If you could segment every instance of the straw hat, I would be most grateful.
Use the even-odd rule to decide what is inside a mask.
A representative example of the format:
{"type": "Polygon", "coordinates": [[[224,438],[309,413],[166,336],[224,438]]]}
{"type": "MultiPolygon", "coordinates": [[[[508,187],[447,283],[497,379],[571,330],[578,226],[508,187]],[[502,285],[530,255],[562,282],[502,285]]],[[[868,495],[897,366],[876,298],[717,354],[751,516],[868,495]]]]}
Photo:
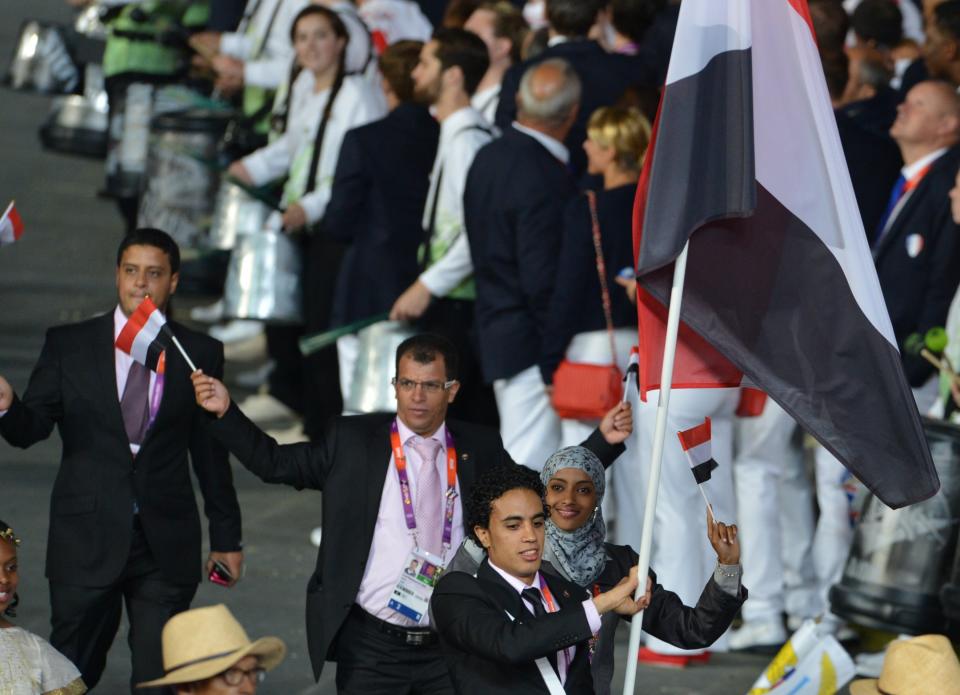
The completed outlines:
{"type": "Polygon", "coordinates": [[[286,652],[286,645],[277,637],[265,637],[251,643],[247,633],[224,604],[185,611],[174,616],[163,627],[162,638],[164,670],[166,674],[163,678],[138,684],[137,688],[189,683],[210,678],[226,671],[247,656],[259,656],[259,666],[270,671],[282,661],[286,652]]]}
{"type": "Polygon", "coordinates": [[[941,635],[923,635],[912,639],[892,642],[887,650],[879,679],[863,679],[850,683],[851,695],[877,695],[881,693],[889,695],[960,695],[960,663],[948,639],[941,635]]]}

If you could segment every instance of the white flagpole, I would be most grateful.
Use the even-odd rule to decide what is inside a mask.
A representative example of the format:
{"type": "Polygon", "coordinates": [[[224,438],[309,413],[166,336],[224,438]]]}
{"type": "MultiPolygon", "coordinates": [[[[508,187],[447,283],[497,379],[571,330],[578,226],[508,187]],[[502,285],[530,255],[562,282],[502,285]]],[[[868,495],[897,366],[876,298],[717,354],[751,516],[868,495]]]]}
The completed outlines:
{"type": "MultiPolygon", "coordinates": [[[[636,600],[645,594],[650,561],[655,513],[667,424],[667,419],[680,317],[681,301],[684,284],[689,240],[676,260],[669,305],[655,429],[641,540],[638,563],[639,584],[635,594],[636,600]]],[[[623,695],[634,695],[643,611],[633,617],[631,625],[623,695]]]]}

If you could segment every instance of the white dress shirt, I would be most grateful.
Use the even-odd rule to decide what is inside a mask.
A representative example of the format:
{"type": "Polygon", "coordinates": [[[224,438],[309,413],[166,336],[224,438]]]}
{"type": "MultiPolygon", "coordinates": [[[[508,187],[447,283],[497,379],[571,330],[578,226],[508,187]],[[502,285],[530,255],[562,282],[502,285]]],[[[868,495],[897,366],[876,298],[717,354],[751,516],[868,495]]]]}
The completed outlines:
{"type": "MultiPolygon", "coordinates": [[[[423,218],[423,228],[427,229],[436,200],[436,219],[431,241],[431,264],[419,278],[435,297],[444,297],[461,288],[462,284],[472,275],[473,269],[468,241],[465,230],[463,199],[467,176],[477,151],[493,139],[492,131],[488,122],[471,105],[454,112],[442,122],[438,150],[430,177],[430,185],[423,218]]],[[[461,297],[473,299],[472,295],[461,297]]]]}
{"type": "MultiPolygon", "coordinates": [[[[541,593],[541,603],[546,612],[555,612],[561,609],[556,601],[552,607],[544,597],[543,585],[542,574],[538,571],[533,582],[528,584],[506,572],[488,560],[489,566],[495,571],[513,588],[520,594],[528,588],[535,588],[541,593]]],[[[557,663],[558,673],[561,683],[565,683],[568,671],[576,652],[576,646],[573,645],[557,652],[557,663]]],[[[598,633],[601,627],[601,618],[592,599],[588,597],[582,604],[592,634],[598,633]]],[[[533,607],[529,603],[526,597],[522,597],[524,603],[529,605],[529,610],[533,612],[533,607]]]]}
{"type": "Polygon", "coordinates": [[[244,61],[244,81],[246,85],[272,89],[277,88],[288,72],[294,53],[290,33],[293,21],[300,10],[308,4],[308,0],[249,0],[245,13],[236,32],[222,33],[220,41],[220,52],[244,61]],[[266,33],[275,11],[276,17],[266,33]]]}
{"type": "Polygon", "coordinates": [[[284,206],[299,202],[306,213],[308,223],[312,224],[322,219],[331,194],[333,178],[343,138],[347,131],[382,117],[387,113],[382,91],[360,76],[347,76],[335,101],[325,134],[317,171],[315,190],[304,194],[317,130],[330,93],[330,89],[314,92],[315,76],[311,71],[302,71],[294,82],[290,102],[289,117],[286,132],[271,143],[244,158],[243,162],[255,185],[260,186],[290,174],[284,192],[284,206]]]}
{"type": "MultiPolygon", "coordinates": [[[[393,624],[410,627],[429,625],[429,615],[419,624],[390,609],[387,604],[415,546],[414,537],[407,528],[395,458],[391,454],[370,549],[364,573],[355,602],[368,613],[393,624]]],[[[409,441],[417,435],[397,417],[398,431],[407,462],[406,470],[409,481],[412,500],[416,507],[418,474],[422,460],[409,441]]],[[[450,549],[444,549],[443,566],[449,564],[464,538],[459,478],[456,484],[457,497],[455,501],[450,549]]],[[[440,473],[444,495],[446,491],[446,427],[444,423],[431,437],[442,444],[434,463],[440,473]]]]}

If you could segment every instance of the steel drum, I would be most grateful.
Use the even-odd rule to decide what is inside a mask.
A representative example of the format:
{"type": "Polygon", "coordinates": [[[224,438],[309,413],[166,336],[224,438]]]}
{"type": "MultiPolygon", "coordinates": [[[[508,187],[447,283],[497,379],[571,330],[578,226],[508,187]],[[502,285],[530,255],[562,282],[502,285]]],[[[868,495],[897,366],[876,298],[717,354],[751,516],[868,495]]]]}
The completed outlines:
{"type": "Polygon", "coordinates": [[[393,412],[396,408],[395,392],[391,382],[396,370],[395,353],[401,343],[416,334],[416,330],[406,322],[384,321],[360,330],[357,335],[359,341],[358,356],[354,369],[351,391],[344,406],[345,411],[358,413],[393,412]]]}
{"type": "Polygon", "coordinates": [[[11,63],[6,78],[6,83],[14,89],[49,94],[69,94],[78,88],[80,80],[80,72],[67,47],[63,31],[60,27],[35,20],[28,20],[22,26],[11,63]]]}
{"type": "Polygon", "coordinates": [[[213,165],[216,155],[218,142],[228,124],[228,115],[221,111],[192,109],[158,115],[152,119],[149,151],[144,187],[138,218],[138,226],[159,228],[166,231],[183,247],[196,247],[203,244],[213,211],[213,206],[219,182],[219,173],[213,165]]]}
{"type": "Polygon", "coordinates": [[[924,430],[941,483],[941,489],[932,499],[898,510],[891,510],[871,494],[867,497],[841,581],[830,592],[831,611],[855,623],[872,628],[911,634],[946,633],[950,630],[940,598],[941,589],[948,580],[957,543],[960,514],[960,427],[939,421],[924,419],[924,430]]]}
{"type": "Polygon", "coordinates": [[[41,141],[45,148],[60,152],[103,158],[107,150],[108,128],[108,101],[103,82],[102,67],[96,64],[88,64],[85,69],[85,86],[83,95],[73,95],[57,98],[54,102],[51,112],[39,131],[41,141]]]}
{"type": "Polygon", "coordinates": [[[223,250],[233,249],[239,236],[257,233],[262,230],[271,211],[268,206],[246,193],[242,188],[226,180],[222,180],[217,194],[213,217],[206,242],[208,248],[223,250]]]}
{"type": "Polygon", "coordinates": [[[294,324],[303,322],[301,274],[303,267],[302,248],[287,235],[279,231],[279,225],[273,225],[255,233],[238,237],[230,258],[224,290],[225,315],[229,318],[252,319],[279,324],[294,324]]]}

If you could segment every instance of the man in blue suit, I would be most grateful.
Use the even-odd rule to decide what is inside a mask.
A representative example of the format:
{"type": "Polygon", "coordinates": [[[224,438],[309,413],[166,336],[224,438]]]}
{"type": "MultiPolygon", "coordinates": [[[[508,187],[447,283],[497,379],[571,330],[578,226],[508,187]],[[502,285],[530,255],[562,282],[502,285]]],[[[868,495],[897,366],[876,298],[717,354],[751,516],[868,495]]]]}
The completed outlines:
{"type": "Polygon", "coordinates": [[[464,198],[465,219],[476,283],[476,318],[483,378],[494,386],[504,446],[517,461],[539,470],[548,455],[560,445],[560,421],[552,407],[537,365],[541,349],[541,338],[554,285],[564,206],[576,191],[568,171],[570,154],[563,142],[577,118],[582,82],[570,64],[561,59],[551,59],[532,66],[522,78],[518,98],[518,119],[497,139],[480,150],[469,173],[464,198]]]}

